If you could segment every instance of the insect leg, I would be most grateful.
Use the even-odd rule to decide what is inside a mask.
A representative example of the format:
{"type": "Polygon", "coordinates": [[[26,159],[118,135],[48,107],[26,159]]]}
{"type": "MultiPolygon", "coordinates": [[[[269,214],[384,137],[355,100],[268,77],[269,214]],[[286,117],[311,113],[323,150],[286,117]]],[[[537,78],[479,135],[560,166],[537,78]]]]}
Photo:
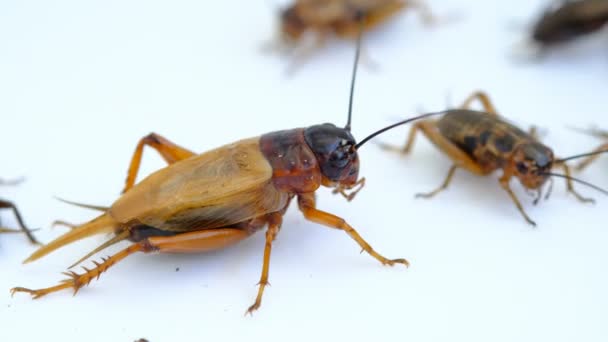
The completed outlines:
{"type": "Polygon", "coordinates": [[[85,272],[81,274],[71,271],[63,273],[70,277],[56,286],[35,290],[20,287],[16,287],[11,290],[12,293],[23,292],[31,294],[34,299],[39,298],[50,293],[66,289],[73,289],[75,294],[84,286],[89,284],[94,278],[98,278],[111,267],[123,259],[132,254],[139,252],[149,253],[154,252],[179,253],[192,253],[208,251],[219,249],[235,243],[251,235],[255,231],[241,228],[220,228],[216,229],[202,230],[170,236],[158,236],[150,237],[135,243],[110,257],[102,259],[102,262],[94,262],[96,267],[92,269],[84,268],[85,272]]]}
{"type": "Polygon", "coordinates": [[[144,146],[149,146],[155,149],[169,165],[183,159],[188,158],[196,154],[188,150],[175,144],[163,137],[155,133],[150,133],[150,134],[142,138],[137,145],[131,160],[125,186],[122,192],[128,191],[135,183],[136,178],[141,162],[144,146]]]}
{"type": "Polygon", "coordinates": [[[18,292],[28,293],[35,299],[39,298],[48,294],[65,289],[73,289],[75,295],[79,289],[88,284],[95,278],[99,278],[101,274],[108,270],[112,266],[128,256],[139,251],[145,251],[145,245],[141,243],[137,243],[128,247],[108,258],[103,258],[101,263],[95,261],[94,263],[96,267],[90,270],[83,266],[85,273],[79,274],[73,271],[64,272],[63,274],[69,277],[69,278],[62,281],[58,285],[46,288],[34,290],[21,287],[16,287],[11,290],[12,295],[18,292]]]}
{"type": "Polygon", "coordinates": [[[508,193],[510,197],[515,204],[519,211],[523,216],[526,221],[533,226],[536,226],[536,223],[532,220],[529,217],[524,210],[523,207],[520,202],[511,189],[509,184],[510,176],[508,175],[503,175],[499,180],[500,184],[504,190],[508,193]]]}
{"type": "Polygon", "coordinates": [[[0,200],[0,209],[12,209],[20,229],[23,233],[25,233],[30,242],[34,244],[40,244],[35,238],[31,232],[31,230],[27,228],[24,222],[20,213],[14,204],[10,202],[2,200],[0,200]]]}
{"type": "Polygon", "coordinates": [[[264,290],[267,285],[269,285],[268,278],[270,259],[272,244],[278,233],[280,229],[282,221],[282,214],[277,213],[268,215],[268,228],[266,234],[266,238],[263,263],[262,272],[260,279],[258,283],[259,286],[257,295],[254,304],[250,306],[246,312],[246,314],[251,314],[260,307],[264,290]]]}
{"type": "Polygon", "coordinates": [[[334,194],[340,194],[350,202],[351,201],[352,201],[357,194],[365,185],[365,181],[366,181],[365,177],[361,177],[356,183],[351,186],[345,187],[341,185],[340,185],[335,189],[331,192],[334,194]],[[346,190],[350,190],[354,188],[356,187],[358,187],[357,188],[349,193],[346,192],[346,190]]]}
{"type": "Polygon", "coordinates": [[[419,130],[423,130],[423,125],[433,125],[435,121],[426,120],[428,121],[421,121],[414,124],[411,127],[405,144],[403,148],[400,148],[389,144],[379,143],[380,147],[383,149],[391,151],[399,152],[403,154],[407,154],[411,152],[414,144],[416,135],[419,130]]]}
{"type": "Polygon", "coordinates": [[[571,176],[570,165],[569,167],[566,163],[562,163],[562,167],[564,171],[566,178],[567,191],[573,194],[580,202],[587,203],[594,203],[595,201],[594,199],[585,197],[581,195],[574,189],[573,182],[570,178],[571,176]]]}
{"type": "Polygon", "coordinates": [[[485,111],[490,114],[498,115],[496,110],[489,97],[486,92],[480,91],[476,91],[469,96],[463,103],[460,108],[466,109],[470,108],[472,102],[477,99],[482,105],[485,111]]]}
{"type": "Polygon", "coordinates": [[[332,214],[316,209],[314,193],[298,194],[298,204],[300,209],[307,220],[333,228],[345,231],[348,235],[360,245],[363,251],[365,251],[384,265],[404,264],[404,265],[409,266],[408,260],[402,259],[388,259],[378,253],[358,234],[356,230],[352,227],[343,219],[332,214]]]}
{"type": "MultiPolygon", "coordinates": [[[[576,171],[580,171],[587,167],[587,166],[593,162],[600,156],[599,154],[595,154],[595,155],[588,156],[587,158],[583,159],[580,163],[575,166],[576,171]]],[[[602,151],[608,149],[608,143],[606,143],[601,145],[593,151],[596,152],[602,151]]]]}
{"type": "Polygon", "coordinates": [[[455,163],[450,168],[447,176],[444,181],[440,187],[430,192],[426,193],[419,193],[414,196],[417,198],[431,198],[441,191],[445,190],[448,186],[452,179],[454,174],[458,167],[455,163]]]}

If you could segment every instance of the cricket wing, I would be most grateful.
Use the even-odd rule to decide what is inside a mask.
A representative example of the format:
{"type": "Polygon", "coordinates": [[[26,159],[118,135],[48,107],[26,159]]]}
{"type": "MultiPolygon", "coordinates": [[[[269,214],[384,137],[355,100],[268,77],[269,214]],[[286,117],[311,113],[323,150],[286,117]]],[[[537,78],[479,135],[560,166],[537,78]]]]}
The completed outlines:
{"type": "Polygon", "coordinates": [[[265,214],[283,209],[287,203],[289,195],[278,191],[274,186],[272,180],[272,168],[260,150],[258,137],[236,142],[173,164],[150,175],[118,199],[110,209],[110,213],[119,223],[135,222],[170,231],[184,231],[219,228],[250,220],[265,214]]]}

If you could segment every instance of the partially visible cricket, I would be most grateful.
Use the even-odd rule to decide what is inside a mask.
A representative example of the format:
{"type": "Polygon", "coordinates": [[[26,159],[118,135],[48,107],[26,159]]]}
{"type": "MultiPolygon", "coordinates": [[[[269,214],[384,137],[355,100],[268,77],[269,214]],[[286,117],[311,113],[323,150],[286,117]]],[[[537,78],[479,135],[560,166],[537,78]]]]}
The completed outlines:
{"type": "MultiPolygon", "coordinates": [[[[0,209],[10,209],[13,213],[19,226],[19,230],[4,227],[0,226],[0,233],[24,233],[29,240],[33,244],[40,244],[34,237],[31,229],[27,228],[21,215],[15,204],[11,202],[6,200],[0,199],[0,209]]],[[[20,182],[18,181],[8,181],[0,180],[0,185],[14,185],[20,182]]]]}
{"type": "Polygon", "coordinates": [[[605,140],[606,142],[602,144],[593,151],[596,152],[588,156],[579,163],[575,167],[578,171],[582,171],[584,169],[590,164],[596,160],[600,153],[608,151],[608,131],[603,130],[595,128],[589,129],[575,129],[577,130],[601,139],[605,140]]]}
{"type": "Polygon", "coordinates": [[[532,32],[532,40],[542,47],[547,48],[569,42],[598,31],[604,27],[608,21],[608,0],[572,0],[558,2],[553,6],[547,9],[535,25],[532,32]]]}
{"type": "MultiPolygon", "coordinates": [[[[500,185],[508,194],[526,221],[533,226],[537,225],[525,212],[522,205],[510,187],[511,177],[517,177],[525,188],[536,192],[535,205],[543,195],[543,187],[551,177],[566,178],[567,190],[582,202],[593,202],[593,199],[583,197],[573,188],[573,182],[584,184],[606,194],[608,191],[571,176],[570,168],[566,161],[588,155],[590,153],[559,159],[555,158],[552,149],[538,141],[535,132],[527,133],[500,117],[497,113],[487,94],[478,90],[467,98],[459,109],[446,110],[443,116],[436,120],[423,120],[414,124],[404,147],[400,148],[383,144],[383,148],[398,151],[407,155],[412,149],[416,133],[420,131],[454,162],[440,187],[428,193],[417,194],[416,197],[431,198],[448,187],[457,169],[461,168],[478,175],[487,175],[499,169],[503,171],[499,181],[500,185]],[[477,111],[468,109],[475,99],[480,101],[485,111],[477,111]],[[563,169],[564,174],[555,173],[551,170],[558,167],[563,169]]],[[[552,182],[551,181],[545,197],[550,195],[552,182]]]]}
{"type": "Polygon", "coordinates": [[[64,289],[71,289],[75,292],[115,264],[133,253],[141,252],[182,253],[203,252],[220,249],[235,244],[267,226],[262,270],[257,297],[246,313],[250,313],[260,307],[264,290],[268,282],[269,267],[272,244],[280,230],[283,216],[291,201],[296,197],[299,208],[307,220],[346,232],[365,251],[383,265],[408,264],[405,259],[389,259],[376,252],[344,219],[316,208],[315,191],[322,186],[329,187],[349,200],[364,186],[365,178],[359,178],[359,149],[370,139],[387,130],[433,114],[428,114],[405,120],[379,130],[357,143],[351,133],[352,102],[361,42],[359,35],[352,76],[347,124],[343,129],[329,123],[307,127],[268,133],[261,136],[238,141],[198,155],[154,133],[142,138],[138,144],[130,164],[123,195],[98,217],[89,222],[76,227],[33,253],[25,262],[34,261],[70,243],[97,234],[111,232],[114,236],[76,262],[73,267],[100,251],[120,241],[131,240],[133,244],[101,262],[94,262],[95,266],[81,274],[71,271],[64,273],[70,278],[55,286],[36,290],[19,287],[13,288],[11,293],[26,292],[37,298],[64,289]],[[155,148],[169,165],[135,184],[144,146],[155,148]]]}
{"type": "Polygon", "coordinates": [[[365,32],[371,30],[388,21],[402,11],[409,9],[416,9],[425,23],[431,23],[435,20],[431,12],[422,0],[298,0],[280,12],[279,47],[288,50],[301,49],[295,56],[301,60],[307,56],[313,51],[323,46],[328,38],[333,35],[343,39],[356,39],[359,29],[360,17],[362,17],[365,32]],[[306,38],[311,38],[312,44],[307,44],[306,38]]]}

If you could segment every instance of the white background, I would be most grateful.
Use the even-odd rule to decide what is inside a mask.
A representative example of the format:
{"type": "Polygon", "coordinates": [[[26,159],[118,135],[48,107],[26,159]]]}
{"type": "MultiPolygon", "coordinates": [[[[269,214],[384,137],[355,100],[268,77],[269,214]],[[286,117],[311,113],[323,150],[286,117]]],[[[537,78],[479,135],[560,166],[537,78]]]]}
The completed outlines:
{"type": "MultiPolygon", "coordinates": [[[[26,267],[19,263],[34,250],[22,236],[0,236],[0,341],[131,341],[144,336],[151,341],[213,341],[230,337],[251,340],[285,340],[512,341],[606,341],[608,310],[608,233],[605,222],[608,199],[588,189],[578,189],[599,199],[596,205],[580,205],[558,180],[551,199],[535,207],[516,181],[514,187],[530,216],[539,223],[535,230],[526,224],[497,182],[497,175],[481,178],[459,171],[450,189],[433,200],[414,200],[413,193],[431,190],[441,182],[451,163],[421,137],[412,156],[400,157],[369,144],[360,151],[361,174],[369,179],[366,187],[351,204],[326,189],[319,190],[318,207],[346,218],[377,250],[389,257],[406,257],[412,264],[411,269],[382,267],[343,233],[307,222],[294,207],[288,211],[273,250],[268,287],[261,309],[251,317],[242,316],[253,300],[261,268],[264,234],[259,234],[233,248],[205,255],[134,255],[73,296],[67,290],[35,301],[23,294],[11,298],[8,291],[12,286],[41,287],[55,285],[68,265],[108,237],[96,237],[73,245],[26,267]]],[[[347,99],[354,43],[334,40],[290,77],[286,77],[287,57],[260,52],[260,47],[274,36],[277,4],[274,0],[250,1],[4,1],[0,3],[0,91],[2,178],[27,177],[21,186],[2,189],[2,196],[18,203],[30,226],[43,228],[36,235],[46,242],[63,232],[48,226],[57,217],[81,223],[96,213],[59,203],[52,195],[105,206],[117,199],[137,139],[152,131],[199,152],[246,137],[330,121],[342,126],[346,118],[347,99]]],[[[524,127],[535,124],[543,128],[545,142],[561,156],[590,150],[600,142],[566,129],[567,125],[606,127],[606,95],[608,91],[608,46],[605,32],[585,42],[556,51],[540,62],[522,62],[513,57],[529,23],[546,1],[433,1],[429,3],[439,16],[456,15],[460,20],[430,28],[421,24],[415,13],[407,12],[365,37],[364,46],[380,68],[361,67],[356,89],[353,132],[358,139],[383,126],[423,109],[445,109],[447,95],[455,105],[476,89],[488,90],[501,114],[524,127]]],[[[579,176],[608,187],[606,157],[579,176]]],[[[146,150],[142,175],[164,166],[159,157],[146,150]]],[[[403,143],[407,129],[402,127],[380,138],[384,142],[403,143]]],[[[14,218],[2,212],[3,224],[15,226],[14,218]]]]}

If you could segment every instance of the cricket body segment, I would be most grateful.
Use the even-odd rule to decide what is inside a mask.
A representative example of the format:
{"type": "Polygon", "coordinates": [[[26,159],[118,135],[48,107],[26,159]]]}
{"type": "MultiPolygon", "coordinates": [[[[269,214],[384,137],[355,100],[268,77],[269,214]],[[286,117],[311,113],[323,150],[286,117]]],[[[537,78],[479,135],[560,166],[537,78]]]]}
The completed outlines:
{"type": "Polygon", "coordinates": [[[114,232],[114,237],[81,259],[77,264],[105,248],[122,240],[131,240],[134,244],[100,263],[95,262],[96,267],[81,274],[73,272],[65,273],[71,278],[56,286],[37,290],[18,287],[11,291],[29,293],[35,298],[64,289],[78,290],[122,259],[136,252],[190,253],[210,251],[235,244],[267,225],[264,261],[258,296],[248,313],[260,307],[263,290],[267,284],[271,246],[280,228],[283,216],[292,198],[297,197],[299,208],[307,219],[346,232],[368,253],[385,265],[408,264],[405,259],[387,259],[378,253],[349,225],[341,218],[316,209],[314,192],[322,185],[334,187],[341,192],[362,183],[357,181],[359,164],[354,138],[348,131],[329,124],[269,133],[259,137],[242,140],[199,155],[187,155],[186,150],[154,133],[141,139],[131,164],[138,166],[144,144],[153,147],[167,160],[181,154],[183,159],[172,161],[170,165],[150,175],[136,185],[128,186],[130,180],[135,179],[138,168],[130,168],[124,193],[107,211],[95,219],[79,226],[34,252],[25,262],[34,261],[68,244],[96,234],[114,232]]]}
{"type": "Polygon", "coordinates": [[[359,18],[363,17],[364,30],[369,30],[388,20],[409,5],[417,7],[418,3],[405,0],[296,0],[294,4],[282,11],[281,16],[281,33],[285,41],[297,41],[307,32],[315,32],[323,36],[331,32],[341,38],[355,38],[360,30],[359,18]]]}
{"type": "Polygon", "coordinates": [[[536,224],[527,215],[518,199],[510,188],[510,179],[515,176],[524,187],[537,192],[535,203],[542,197],[542,189],[552,175],[566,178],[568,191],[574,194],[580,201],[588,202],[593,200],[581,196],[573,189],[573,179],[570,175],[570,169],[568,165],[555,157],[551,149],[538,141],[534,130],[528,133],[511,124],[499,116],[489,98],[485,93],[477,91],[464,101],[459,109],[447,110],[440,119],[419,121],[412,127],[405,146],[402,149],[384,145],[385,148],[407,153],[411,152],[417,131],[422,132],[431,142],[452,159],[453,163],[446,178],[440,187],[428,193],[417,194],[417,197],[430,198],[447,188],[457,168],[462,168],[478,175],[487,175],[499,169],[504,172],[498,182],[508,194],[526,221],[532,225],[536,224]],[[479,100],[486,111],[481,112],[467,109],[474,100],[479,100]],[[551,174],[551,170],[556,167],[562,167],[566,175],[551,174]]]}
{"type": "Polygon", "coordinates": [[[534,41],[546,46],[572,41],[580,37],[597,31],[604,27],[608,21],[608,1],[604,0],[578,0],[574,1],[565,1],[554,8],[548,9],[537,22],[533,30],[532,37],[534,41]]]}

